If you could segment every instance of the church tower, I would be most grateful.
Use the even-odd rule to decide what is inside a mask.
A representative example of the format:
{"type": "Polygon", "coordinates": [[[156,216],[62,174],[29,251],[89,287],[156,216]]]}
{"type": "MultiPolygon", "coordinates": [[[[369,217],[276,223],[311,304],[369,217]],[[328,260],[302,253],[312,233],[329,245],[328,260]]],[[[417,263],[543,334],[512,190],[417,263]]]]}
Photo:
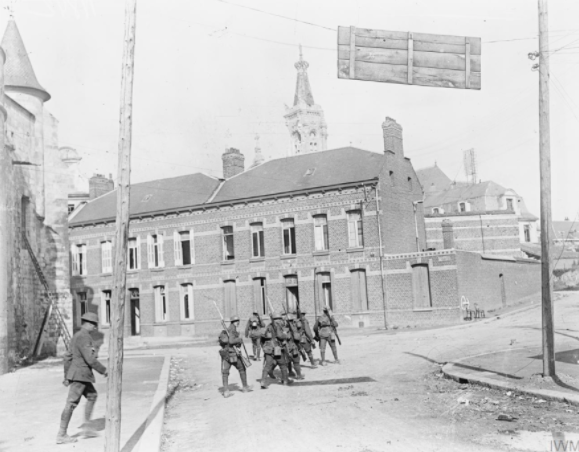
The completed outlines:
{"type": "Polygon", "coordinates": [[[306,153],[327,150],[327,127],[322,108],[314,103],[313,97],[308,77],[307,71],[309,64],[303,60],[301,45],[300,50],[299,61],[294,64],[297,71],[297,79],[293,107],[286,107],[286,113],[284,116],[291,140],[290,155],[296,155],[306,153]]]}

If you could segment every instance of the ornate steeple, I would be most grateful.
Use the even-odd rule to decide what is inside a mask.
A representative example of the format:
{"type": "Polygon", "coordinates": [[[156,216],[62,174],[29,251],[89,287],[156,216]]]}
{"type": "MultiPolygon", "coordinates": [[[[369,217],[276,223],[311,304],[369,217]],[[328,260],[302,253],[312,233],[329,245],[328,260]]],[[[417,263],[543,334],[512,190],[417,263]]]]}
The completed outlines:
{"type": "Polygon", "coordinates": [[[259,165],[263,163],[265,159],[264,158],[263,154],[261,153],[261,149],[259,146],[259,138],[260,138],[258,134],[256,134],[255,139],[256,140],[254,160],[250,168],[252,168],[259,165]]]}
{"type": "Polygon", "coordinates": [[[310,64],[303,59],[302,48],[300,43],[299,50],[299,60],[294,65],[297,71],[297,79],[293,107],[286,107],[286,113],[284,116],[290,135],[291,140],[290,151],[290,155],[326,150],[327,146],[327,129],[322,108],[314,103],[314,99],[308,77],[307,70],[310,64]]]}

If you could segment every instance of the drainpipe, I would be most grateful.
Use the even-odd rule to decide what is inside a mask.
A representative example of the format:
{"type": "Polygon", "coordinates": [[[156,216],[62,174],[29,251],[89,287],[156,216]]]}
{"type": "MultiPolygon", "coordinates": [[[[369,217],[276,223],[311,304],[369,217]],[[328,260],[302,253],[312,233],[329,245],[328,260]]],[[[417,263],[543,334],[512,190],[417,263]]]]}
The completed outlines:
{"type": "Polygon", "coordinates": [[[422,200],[418,200],[420,201],[414,201],[413,204],[414,215],[415,225],[415,230],[416,240],[417,252],[421,252],[420,248],[419,237],[417,221],[417,204],[425,202],[422,200]]]}
{"type": "Polygon", "coordinates": [[[385,331],[388,329],[387,322],[387,315],[386,311],[387,305],[385,285],[385,279],[383,261],[383,249],[381,229],[380,212],[380,204],[379,199],[378,192],[379,182],[375,189],[375,193],[377,213],[376,217],[377,221],[379,241],[379,256],[380,268],[381,284],[383,304],[384,326],[385,331]]]}
{"type": "Polygon", "coordinates": [[[483,224],[482,219],[482,215],[479,215],[480,225],[481,235],[481,239],[482,243],[483,253],[485,253],[485,249],[484,234],[483,224]]]}

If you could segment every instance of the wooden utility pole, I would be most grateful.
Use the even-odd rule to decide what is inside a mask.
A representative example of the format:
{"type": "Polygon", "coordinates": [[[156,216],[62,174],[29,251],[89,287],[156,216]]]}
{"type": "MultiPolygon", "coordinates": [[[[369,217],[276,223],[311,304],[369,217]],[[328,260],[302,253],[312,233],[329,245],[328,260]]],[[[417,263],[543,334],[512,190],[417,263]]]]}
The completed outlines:
{"type": "Polygon", "coordinates": [[[552,219],[551,204],[551,177],[550,154],[550,123],[549,100],[549,57],[548,34],[548,19],[547,0],[538,0],[539,16],[539,92],[540,158],[541,224],[542,306],[542,338],[543,360],[543,376],[555,376],[553,312],[552,295],[550,239],[552,219]]]}
{"type": "Polygon", "coordinates": [[[136,0],[125,0],[125,27],[121,87],[120,110],[120,122],[118,156],[117,199],[115,257],[113,272],[113,294],[110,314],[108,374],[106,406],[105,445],[105,452],[118,452],[120,448],[122,380],[123,362],[124,323],[125,315],[127,238],[129,227],[130,175],[130,162],[132,131],[132,101],[134,70],[135,31],[136,17],[136,0]]]}

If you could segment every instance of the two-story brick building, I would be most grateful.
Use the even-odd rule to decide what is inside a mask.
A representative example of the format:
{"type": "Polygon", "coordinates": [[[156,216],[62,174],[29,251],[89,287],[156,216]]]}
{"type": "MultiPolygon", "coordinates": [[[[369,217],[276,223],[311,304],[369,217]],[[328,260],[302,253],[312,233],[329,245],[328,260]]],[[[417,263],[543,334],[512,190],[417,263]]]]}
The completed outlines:
{"type": "MultiPolygon", "coordinates": [[[[452,324],[461,320],[461,288],[458,261],[470,259],[476,266],[487,268],[479,253],[458,253],[452,248],[427,253],[422,203],[423,191],[410,161],[403,153],[402,127],[389,117],[382,125],[385,146],[380,153],[349,147],[327,150],[320,146],[295,147],[296,134],[290,129],[294,156],[257,163],[245,171],[245,156],[234,148],[223,153],[223,178],[214,178],[200,173],[136,184],[131,187],[127,282],[130,301],[126,305],[126,334],[149,336],[166,336],[207,334],[219,328],[218,306],[224,316],[248,317],[253,311],[265,315],[271,310],[293,310],[297,305],[312,318],[329,305],[345,326],[452,324]]],[[[112,265],[116,196],[116,190],[91,201],[69,217],[72,264],[71,290],[76,301],[76,321],[86,309],[99,313],[102,329],[107,331],[112,293],[112,265]]],[[[292,117],[301,126],[300,136],[323,136],[326,125],[308,109],[313,103],[305,65],[300,63],[293,115],[304,115],[303,121],[292,117]]],[[[532,285],[521,285],[516,299],[537,288],[532,285]]]]}

